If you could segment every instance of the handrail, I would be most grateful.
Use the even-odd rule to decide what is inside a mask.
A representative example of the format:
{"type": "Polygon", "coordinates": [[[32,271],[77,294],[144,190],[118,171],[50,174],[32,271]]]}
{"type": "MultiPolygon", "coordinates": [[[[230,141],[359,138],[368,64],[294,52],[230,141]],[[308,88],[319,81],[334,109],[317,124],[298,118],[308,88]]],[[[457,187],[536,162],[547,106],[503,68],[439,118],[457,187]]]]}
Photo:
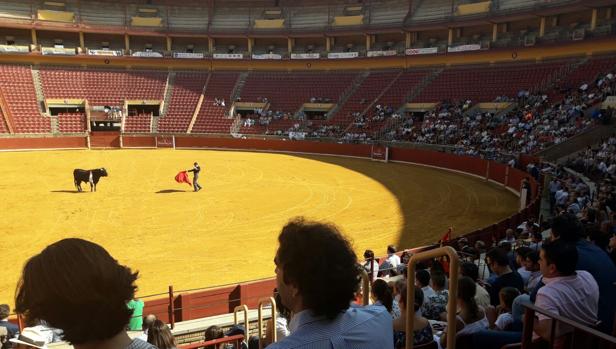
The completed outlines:
{"type": "Polygon", "coordinates": [[[235,341],[237,345],[239,341],[243,341],[246,335],[238,335],[230,336],[201,342],[193,343],[185,345],[179,345],[177,349],[194,349],[198,348],[207,347],[213,345],[232,342],[235,341]]]}
{"type": "Polygon", "coordinates": [[[362,302],[364,306],[368,305],[369,304],[371,288],[371,281],[372,281],[366,270],[362,268],[361,272],[362,286],[362,302]]]}
{"type": "Polygon", "coordinates": [[[239,311],[243,311],[244,313],[244,317],[245,333],[249,332],[248,331],[248,327],[249,323],[248,318],[248,313],[249,309],[248,309],[247,305],[243,304],[244,305],[236,306],[234,309],[234,324],[237,325],[238,323],[238,317],[237,315],[239,311]]]}
{"type": "Polygon", "coordinates": [[[525,309],[524,320],[524,325],[522,339],[522,349],[530,348],[532,343],[535,317],[535,313],[539,313],[547,316],[553,319],[550,337],[551,337],[550,344],[550,348],[554,347],[555,330],[558,322],[565,324],[574,328],[572,340],[574,339],[576,330],[590,335],[603,341],[609,342],[612,346],[616,345],[616,337],[611,336],[580,323],[545,310],[532,304],[524,304],[525,309]]]}
{"type": "Polygon", "coordinates": [[[273,297],[268,297],[259,299],[258,310],[258,329],[259,345],[259,349],[263,349],[263,306],[265,302],[271,304],[271,316],[273,329],[272,334],[272,343],[277,342],[277,332],[275,328],[276,324],[277,316],[277,311],[276,302],[273,297]]]}
{"type": "Polygon", "coordinates": [[[449,301],[447,307],[447,340],[447,348],[451,349],[455,349],[456,333],[456,319],[458,272],[459,260],[456,251],[451,247],[447,246],[419,253],[412,256],[408,264],[407,292],[406,327],[406,349],[413,349],[413,344],[414,312],[414,307],[410,306],[415,303],[415,286],[414,281],[415,269],[417,262],[438,257],[446,256],[449,257],[449,301]]]}

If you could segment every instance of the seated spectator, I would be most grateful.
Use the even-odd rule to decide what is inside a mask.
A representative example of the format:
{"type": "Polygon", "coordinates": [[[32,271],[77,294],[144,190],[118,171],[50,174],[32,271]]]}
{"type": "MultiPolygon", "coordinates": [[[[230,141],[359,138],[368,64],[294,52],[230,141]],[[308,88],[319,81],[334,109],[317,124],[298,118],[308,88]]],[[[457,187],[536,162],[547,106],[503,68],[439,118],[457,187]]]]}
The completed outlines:
{"type": "Polygon", "coordinates": [[[418,269],[415,274],[415,285],[421,289],[424,296],[424,301],[421,303],[423,304],[427,303],[429,297],[435,294],[434,290],[430,286],[430,274],[427,270],[423,269],[418,269]]]}
{"type": "Polygon", "coordinates": [[[177,345],[174,337],[169,328],[165,323],[160,320],[155,320],[149,328],[148,331],[148,338],[147,342],[153,345],[159,349],[176,349],[177,345]]]}
{"type": "MultiPolygon", "coordinates": [[[[578,262],[578,252],[575,245],[565,240],[556,241],[544,244],[540,252],[540,263],[545,285],[539,289],[535,303],[536,306],[549,312],[581,323],[593,327],[597,324],[597,319],[599,299],[599,287],[592,275],[585,271],[575,269],[578,262]]],[[[534,331],[548,342],[551,338],[552,322],[550,317],[537,312],[538,321],[534,322],[534,331]]],[[[556,330],[555,338],[563,334],[564,330],[560,325],[556,330]]]]}
{"type": "MultiPolygon", "coordinates": [[[[422,306],[424,298],[423,292],[419,287],[415,287],[414,308],[413,337],[413,345],[415,346],[429,343],[433,341],[433,337],[432,328],[429,320],[421,316],[420,310],[422,306]]],[[[406,342],[406,321],[407,307],[406,303],[407,299],[407,292],[406,285],[400,287],[400,304],[401,316],[394,321],[394,348],[399,349],[405,348],[406,342]]]]}
{"type": "Polygon", "coordinates": [[[616,280],[616,266],[612,263],[607,253],[585,239],[583,226],[575,216],[570,214],[564,214],[554,218],[552,223],[551,234],[553,240],[560,239],[575,244],[578,254],[576,270],[583,270],[589,272],[597,282],[600,292],[598,317],[601,322],[599,328],[603,333],[610,333],[613,328],[614,314],[616,311],[616,297],[613,297],[616,280]]]}
{"type": "Polygon", "coordinates": [[[395,246],[391,245],[390,244],[387,248],[387,253],[388,257],[384,263],[383,262],[382,269],[392,268],[390,269],[396,270],[399,265],[400,265],[401,261],[399,256],[397,256],[395,246]]]}
{"type": "MultiPolygon", "coordinates": [[[[457,332],[457,336],[471,335],[476,332],[488,328],[489,324],[484,310],[476,304],[474,297],[475,297],[476,286],[473,280],[467,277],[461,277],[458,281],[458,300],[457,298],[459,313],[456,317],[456,324],[448,324],[448,326],[456,326],[457,332]]],[[[445,332],[440,339],[441,346],[446,348],[447,339],[447,335],[445,332]]]]}
{"type": "Polygon", "coordinates": [[[25,315],[26,321],[43,320],[53,327],[63,330],[63,339],[72,344],[75,349],[110,348],[145,349],[157,349],[150,344],[139,339],[131,339],[125,332],[133,312],[125,306],[134,296],[136,288],[135,281],[139,274],[121,265],[102,247],[86,240],[72,238],[62,240],[48,246],[40,253],[32,257],[26,262],[16,294],[16,312],[25,315]],[[45,277],[54,274],[53,278],[45,277]]]}
{"type": "Polygon", "coordinates": [[[475,281],[476,287],[476,291],[475,300],[477,304],[485,309],[490,305],[490,296],[486,289],[480,284],[478,276],[478,266],[471,262],[463,262],[460,266],[460,275],[468,277],[475,281]]]}
{"type": "Polygon", "coordinates": [[[540,269],[539,260],[539,253],[535,251],[530,251],[526,256],[525,264],[526,268],[530,273],[528,280],[525,285],[525,291],[528,293],[532,292],[537,286],[541,280],[542,277],[540,269]]]}
{"type": "Polygon", "coordinates": [[[19,333],[19,329],[17,325],[12,323],[7,320],[10,314],[10,308],[8,304],[0,304],[0,328],[6,328],[7,332],[6,336],[8,339],[13,338],[19,333]]]}
{"type": "Polygon", "coordinates": [[[512,308],[513,302],[516,297],[520,295],[520,292],[516,289],[512,287],[505,287],[499,292],[499,296],[500,300],[499,309],[500,313],[497,318],[493,325],[491,324],[490,328],[495,328],[502,331],[511,330],[514,320],[512,314],[512,308]]]}
{"type": "Polygon", "coordinates": [[[310,347],[325,347],[335,343],[345,343],[359,349],[370,349],[380,347],[393,348],[393,331],[391,315],[382,306],[349,307],[358,288],[360,276],[355,253],[348,242],[335,226],[321,223],[308,222],[300,218],[288,223],[282,230],[279,236],[279,247],[275,256],[276,272],[276,281],[282,302],[294,315],[289,326],[291,334],[280,341],[269,345],[268,349],[296,348],[310,343],[310,347]]]}
{"type": "Polygon", "coordinates": [[[144,317],[143,322],[142,329],[143,327],[143,333],[140,334],[137,338],[147,341],[148,330],[149,328],[157,318],[154,314],[148,314],[148,315],[144,317]]]}
{"type": "Polygon", "coordinates": [[[431,320],[440,320],[444,318],[448,301],[449,294],[447,289],[445,289],[446,277],[442,271],[438,271],[433,268],[430,273],[431,279],[431,287],[434,291],[434,295],[429,296],[427,302],[423,304],[422,315],[431,320]]]}
{"type": "Polygon", "coordinates": [[[496,306],[500,303],[499,296],[500,290],[505,287],[513,287],[522,293],[524,289],[524,283],[521,276],[515,271],[511,269],[506,251],[500,248],[494,248],[486,254],[487,264],[496,275],[496,278],[491,281],[489,285],[488,291],[490,295],[490,304],[496,306]]]}
{"type": "Polygon", "coordinates": [[[369,276],[372,275],[372,278],[371,278],[373,282],[377,279],[379,270],[379,265],[377,261],[375,260],[374,256],[374,252],[371,250],[366,250],[364,253],[365,262],[363,265],[364,269],[365,269],[369,276]]]}
{"type": "Polygon", "coordinates": [[[13,338],[9,339],[9,342],[12,343],[14,349],[32,349],[36,348],[41,349],[47,349],[47,335],[41,332],[40,328],[29,327],[25,327],[17,338],[13,338]]]}
{"type": "Polygon", "coordinates": [[[393,305],[393,295],[391,290],[387,282],[382,279],[378,279],[372,284],[371,291],[371,299],[374,305],[380,305],[386,308],[389,313],[392,314],[392,319],[393,317],[392,309],[393,305]]]}
{"type": "Polygon", "coordinates": [[[529,247],[522,246],[515,249],[515,262],[517,267],[517,271],[522,278],[525,284],[527,283],[530,276],[531,272],[526,269],[525,264],[526,257],[528,253],[532,251],[529,247]]]}

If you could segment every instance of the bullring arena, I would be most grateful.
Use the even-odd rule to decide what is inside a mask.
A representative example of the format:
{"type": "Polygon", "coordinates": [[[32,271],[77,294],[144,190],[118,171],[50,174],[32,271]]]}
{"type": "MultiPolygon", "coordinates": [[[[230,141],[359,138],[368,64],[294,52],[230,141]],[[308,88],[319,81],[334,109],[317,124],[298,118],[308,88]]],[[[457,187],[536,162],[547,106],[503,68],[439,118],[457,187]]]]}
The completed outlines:
{"type": "Polygon", "coordinates": [[[7,265],[2,280],[0,298],[10,299],[23,264],[28,257],[54,241],[67,237],[80,237],[100,243],[122,262],[140,271],[139,294],[144,295],[165,292],[168,283],[179,290],[210,287],[273,276],[273,260],[280,228],[294,216],[336,222],[352,240],[359,257],[365,249],[384,250],[387,245],[416,246],[431,244],[452,226],[457,234],[464,234],[510,216],[519,205],[517,196],[501,186],[478,178],[432,168],[396,163],[384,163],[361,159],[326,156],[224,151],[159,149],[155,150],[97,150],[0,153],[0,187],[4,193],[0,208],[3,213],[6,242],[3,246],[0,263],[7,265]],[[90,193],[87,185],[84,193],[77,193],[72,182],[72,168],[94,168],[102,166],[108,170],[109,177],[102,179],[95,193],[90,193]],[[205,189],[195,194],[187,184],[178,184],[172,179],[177,172],[189,166],[197,160],[205,170],[201,182],[205,189]]]}
{"type": "MultiPolygon", "coordinates": [[[[347,314],[379,312],[382,319],[355,335],[367,338],[382,331],[379,346],[393,338],[397,349],[413,346],[409,332],[415,323],[426,321],[419,348],[494,349],[521,341],[521,349],[535,349],[533,331],[554,347],[566,349],[594,346],[547,336],[547,321],[552,321],[551,334],[563,321],[607,346],[616,346],[616,292],[616,131],[616,0],[55,0],[0,0],[0,234],[0,322],[6,316],[22,330],[33,325],[68,329],[64,338],[45,338],[51,349],[70,349],[73,329],[117,327],[123,339],[126,325],[119,320],[133,305],[129,274],[88,242],[63,242],[84,247],[24,269],[27,260],[58,240],[75,236],[101,245],[120,263],[140,272],[135,297],[144,301],[142,314],[132,313],[130,337],[142,336],[156,327],[138,325],[147,313],[157,316],[160,330],[171,330],[177,342],[157,349],[199,349],[257,339],[259,349],[276,340],[261,333],[274,327],[261,321],[261,306],[267,305],[266,321],[273,320],[276,306],[292,307],[289,321],[320,314],[303,311],[321,308],[308,302],[329,302],[354,308],[329,309],[343,330],[347,314]],[[575,291],[586,292],[575,304],[590,303],[585,314],[545,314],[545,298],[526,302],[562,272],[556,264],[574,261],[591,276],[575,291]],[[282,227],[295,217],[337,225],[352,245],[336,244],[332,233],[315,247],[319,232],[310,231],[293,242],[278,242],[282,227]],[[512,285],[523,299],[511,311],[513,336],[490,346],[478,332],[498,327],[496,317],[516,291],[503,288],[512,285]],[[199,162],[201,191],[175,178],[199,162]],[[48,313],[56,309],[80,323],[64,323],[48,313]],[[83,193],[75,188],[73,173],[85,180],[83,193]],[[225,332],[240,324],[246,327],[240,335],[225,332]],[[106,170],[92,193],[87,181],[96,180],[106,170]],[[547,257],[546,246],[563,249],[547,257]],[[82,260],[68,268],[61,260],[82,260]],[[420,286],[426,297],[413,297],[420,286]],[[51,295],[59,297],[44,310],[51,295]],[[91,256],[79,256],[89,245],[91,256]],[[538,312],[549,318],[534,321],[538,312]],[[19,284],[22,273],[32,276],[19,284]]],[[[330,334],[330,318],[309,335],[330,334]]],[[[303,323],[291,328],[301,334],[303,323]]]]}

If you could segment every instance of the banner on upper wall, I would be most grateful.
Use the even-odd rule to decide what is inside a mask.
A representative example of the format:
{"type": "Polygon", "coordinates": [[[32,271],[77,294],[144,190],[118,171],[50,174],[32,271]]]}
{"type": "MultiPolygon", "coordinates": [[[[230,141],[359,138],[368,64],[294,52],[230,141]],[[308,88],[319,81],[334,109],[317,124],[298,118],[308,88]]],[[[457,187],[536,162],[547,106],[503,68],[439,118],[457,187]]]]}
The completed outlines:
{"type": "Polygon", "coordinates": [[[448,52],[458,52],[481,50],[481,45],[477,44],[467,44],[469,45],[449,46],[448,48],[448,52]]]}
{"type": "Polygon", "coordinates": [[[199,53],[179,52],[173,52],[173,58],[188,59],[203,59],[204,57],[204,53],[199,53]]]}
{"type": "Polygon", "coordinates": [[[76,53],[75,48],[63,48],[47,47],[43,47],[42,50],[42,54],[45,55],[76,55],[76,53]]]}
{"type": "Polygon", "coordinates": [[[123,55],[122,51],[118,50],[111,50],[101,49],[103,50],[97,49],[88,49],[87,52],[88,55],[105,56],[121,56],[123,55]]]}
{"type": "Polygon", "coordinates": [[[397,51],[395,50],[387,50],[383,51],[368,51],[367,54],[368,57],[376,57],[389,56],[393,56],[397,55],[397,51]]]}
{"type": "Polygon", "coordinates": [[[213,56],[214,59],[243,59],[243,55],[242,53],[224,54],[217,53],[213,54],[213,56]]]}
{"type": "Polygon", "coordinates": [[[0,45],[0,52],[3,53],[29,53],[29,47],[27,46],[7,45],[0,45]]]}
{"type": "Polygon", "coordinates": [[[282,59],[282,55],[278,54],[252,54],[252,59],[267,60],[280,60],[282,59]]]}
{"type": "Polygon", "coordinates": [[[318,59],[320,58],[320,54],[318,53],[292,53],[291,55],[291,59],[318,59]]]}
{"type": "Polygon", "coordinates": [[[338,59],[355,58],[359,56],[359,53],[357,52],[330,52],[327,57],[330,59],[338,59]]]}
{"type": "Polygon", "coordinates": [[[158,52],[150,51],[137,51],[132,53],[132,56],[137,57],[157,58],[161,58],[163,57],[162,53],[158,52]]]}
{"type": "Polygon", "coordinates": [[[408,55],[415,55],[430,54],[434,54],[438,53],[438,48],[436,47],[430,47],[428,48],[410,48],[405,50],[405,54],[408,55]]]}

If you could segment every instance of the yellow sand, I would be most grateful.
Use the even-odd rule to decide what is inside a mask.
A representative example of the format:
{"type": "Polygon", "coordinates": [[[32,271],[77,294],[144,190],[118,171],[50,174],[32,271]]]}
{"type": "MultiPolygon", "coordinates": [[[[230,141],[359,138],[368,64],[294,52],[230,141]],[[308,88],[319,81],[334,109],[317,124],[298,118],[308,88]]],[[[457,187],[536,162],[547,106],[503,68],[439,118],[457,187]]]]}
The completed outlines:
{"type": "Polygon", "coordinates": [[[140,296],[163,292],[172,284],[177,291],[273,276],[273,261],[279,230],[290,218],[301,215],[314,219],[335,222],[351,238],[359,255],[367,248],[373,248],[378,255],[383,255],[388,244],[410,247],[437,241],[449,225],[459,234],[493,223],[515,211],[517,198],[499,186],[468,176],[417,166],[332,157],[222,151],[162,150],[147,150],[0,152],[0,264],[3,268],[0,284],[0,302],[13,303],[14,289],[24,263],[32,255],[51,243],[65,237],[81,237],[101,244],[122,263],[140,271],[140,296]],[[75,168],[89,169],[105,166],[110,176],[101,180],[96,193],[75,193],[71,171],[75,168]],[[204,189],[197,194],[186,184],[178,184],[173,179],[177,172],[191,167],[195,160],[203,167],[201,182],[204,189]]]}

